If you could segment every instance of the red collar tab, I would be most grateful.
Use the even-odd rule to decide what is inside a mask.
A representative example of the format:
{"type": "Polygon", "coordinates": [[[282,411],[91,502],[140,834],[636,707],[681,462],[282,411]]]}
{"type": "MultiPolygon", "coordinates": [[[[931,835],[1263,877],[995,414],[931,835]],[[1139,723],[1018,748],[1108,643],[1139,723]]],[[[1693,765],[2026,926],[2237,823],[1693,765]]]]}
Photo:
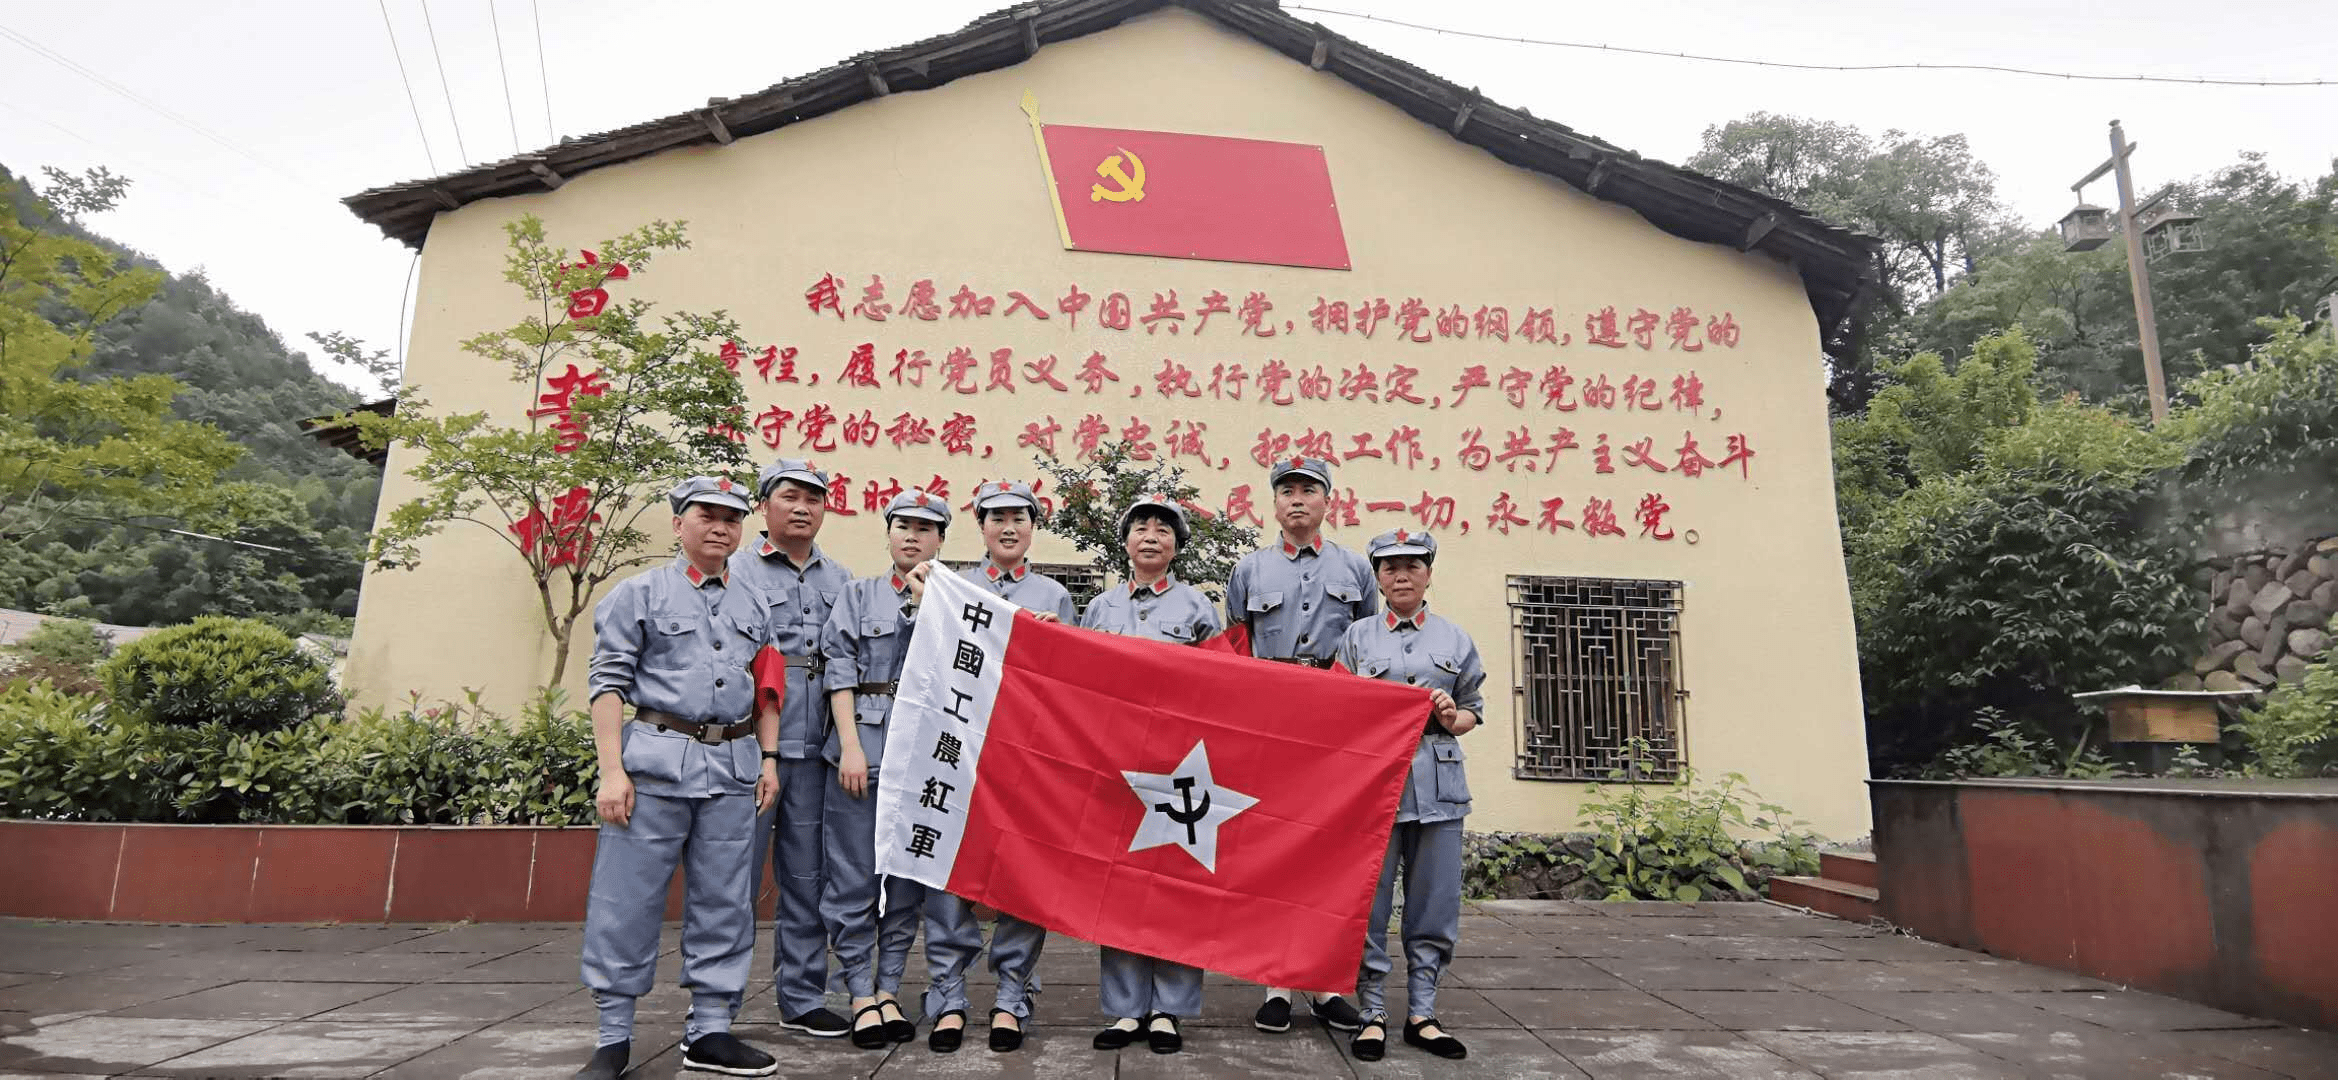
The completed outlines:
{"type": "Polygon", "coordinates": [[[701,571],[694,565],[685,564],[684,568],[686,579],[695,587],[702,587],[707,581],[711,580],[727,586],[727,569],[722,573],[710,576],[701,571]]]}
{"type": "Polygon", "coordinates": [[[1017,565],[1012,571],[1001,571],[995,562],[986,562],[984,567],[987,578],[994,582],[999,581],[1002,577],[1010,581],[1019,583],[1026,578],[1029,572],[1029,565],[1027,561],[1017,565]]]}
{"type": "Polygon", "coordinates": [[[1322,536],[1319,534],[1306,545],[1302,546],[1293,544],[1286,538],[1281,541],[1282,552],[1288,557],[1295,559],[1301,551],[1310,551],[1320,555],[1324,541],[1322,536]]]}
{"type": "Polygon", "coordinates": [[[1130,592],[1132,596],[1147,592],[1156,596],[1165,595],[1173,585],[1173,576],[1165,576],[1148,587],[1133,581],[1129,583],[1130,592]]]}
{"type": "Polygon", "coordinates": [[[889,582],[892,590],[898,594],[905,594],[908,590],[908,580],[896,570],[889,576],[889,582]]]}
{"type": "Polygon", "coordinates": [[[758,556],[769,557],[780,552],[767,535],[761,541],[757,549],[758,556]]]}
{"type": "Polygon", "coordinates": [[[1424,628],[1427,611],[1425,606],[1415,611],[1411,616],[1400,616],[1392,611],[1387,612],[1385,619],[1387,628],[1392,631],[1397,629],[1401,626],[1409,626],[1416,630],[1424,628]]]}

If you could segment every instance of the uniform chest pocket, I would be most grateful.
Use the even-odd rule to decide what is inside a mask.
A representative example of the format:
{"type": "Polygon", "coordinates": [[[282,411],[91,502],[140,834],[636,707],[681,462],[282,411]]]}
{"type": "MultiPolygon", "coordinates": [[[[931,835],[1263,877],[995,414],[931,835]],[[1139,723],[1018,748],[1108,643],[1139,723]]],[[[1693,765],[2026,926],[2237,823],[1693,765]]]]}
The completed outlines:
{"type": "MultiPolygon", "coordinates": [[[[860,624],[861,637],[868,639],[890,639],[897,636],[899,628],[898,621],[890,619],[864,619],[860,624]]],[[[884,643],[889,645],[893,643],[889,640],[884,643]]]]}
{"type": "Polygon", "coordinates": [[[1364,677],[1377,679],[1385,677],[1393,661],[1380,657],[1362,657],[1357,660],[1356,673],[1364,677]]]}
{"type": "Polygon", "coordinates": [[[1194,627],[1186,625],[1166,625],[1160,628],[1163,639],[1175,644],[1188,645],[1193,644],[1196,639],[1196,631],[1194,627]]]}
{"type": "Polygon", "coordinates": [[[1462,671],[1462,660],[1459,656],[1432,654],[1430,660],[1437,673],[1438,681],[1450,691],[1458,681],[1462,671]]]}
{"type": "Polygon", "coordinates": [[[1248,598],[1246,609],[1254,615],[1266,613],[1279,609],[1284,604],[1284,593],[1279,591],[1254,594],[1248,598]]]}
{"type": "Polygon", "coordinates": [[[704,635],[699,634],[701,617],[694,615],[652,615],[648,621],[649,639],[646,643],[648,653],[643,660],[644,667],[672,670],[691,667],[697,661],[704,635]]]}
{"type": "Polygon", "coordinates": [[[1454,804],[1465,804],[1471,801],[1462,747],[1456,742],[1449,740],[1438,740],[1431,744],[1435,765],[1435,786],[1439,801],[1454,804]]]}
{"type": "Polygon", "coordinates": [[[1325,593],[1331,600],[1348,605],[1353,608],[1360,604],[1363,594],[1360,587],[1346,583],[1333,582],[1326,585],[1325,593]]]}

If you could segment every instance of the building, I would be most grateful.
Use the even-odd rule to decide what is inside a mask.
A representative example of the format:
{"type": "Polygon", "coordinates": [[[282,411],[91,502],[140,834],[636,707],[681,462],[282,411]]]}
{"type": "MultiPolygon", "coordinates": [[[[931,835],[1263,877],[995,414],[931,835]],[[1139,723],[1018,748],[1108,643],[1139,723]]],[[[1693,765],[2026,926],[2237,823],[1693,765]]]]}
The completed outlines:
{"type": "MultiPolygon", "coordinates": [[[[1863,285],[1872,247],[1784,203],[1663,164],[1499,104],[1265,4],[1232,0],[1051,0],[1000,12],[945,36],[858,58],[738,99],[464,172],[351,197],[354,211],[423,253],[407,373],[439,408],[516,415],[530,392],[474,365],[455,343],[516,318],[516,294],[500,281],[504,222],[533,212],[560,243],[580,248],[655,218],[688,220],[694,247],[617,286],[682,308],[726,308],[743,322],[752,452],[812,456],[850,485],[823,545],[862,573],[883,564],[876,500],[891,486],[945,480],[954,502],[990,476],[1031,477],[1034,448],[1076,455],[1084,439],[1133,437],[1183,461],[1214,511],[1242,515],[1266,504],[1264,461],[1305,447],[1342,457],[1333,540],[1351,545],[1397,525],[1433,528],[1445,541],[1433,603],[1476,635],[1489,670],[1487,728],[1467,739],[1478,829],[1570,828],[1586,780],[1606,779],[1633,738],[1649,740],[1661,774],[1733,772],[1837,838],[1866,832],[1865,759],[1852,620],[1834,510],[1821,348],[1863,285]],[[1179,173],[1112,140],[1164,132],[1266,141],[1279,166],[1249,174],[1261,206],[1328,182],[1334,225],[1249,261],[1106,253],[1072,241],[1141,190],[1174,203],[1179,173]]],[[[365,700],[480,686],[491,703],[515,703],[550,662],[531,593],[494,537],[455,529],[428,546],[421,570],[368,577],[349,672],[365,700]]],[[[1279,212],[1190,222],[1196,245],[1291,236],[1279,212]]],[[[414,493],[393,453],[382,501],[385,512],[414,493]]],[[[945,555],[974,558],[979,540],[962,528],[945,555]]],[[[1320,226],[1321,199],[1296,215],[1320,226]]]]}

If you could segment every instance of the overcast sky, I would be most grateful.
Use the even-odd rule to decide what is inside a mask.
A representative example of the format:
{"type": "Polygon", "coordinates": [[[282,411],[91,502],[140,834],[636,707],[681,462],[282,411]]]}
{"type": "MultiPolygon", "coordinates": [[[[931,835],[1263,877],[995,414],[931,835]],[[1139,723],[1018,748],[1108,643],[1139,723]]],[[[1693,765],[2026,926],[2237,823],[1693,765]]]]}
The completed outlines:
{"type": "MultiPolygon", "coordinates": [[[[110,0],[0,0],[0,88],[0,161],[16,172],[105,165],[137,181],[127,205],[92,224],[180,272],[202,267],[214,283],[300,348],[306,331],[339,328],[386,347],[396,339],[411,253],[351,216],[337,200],[363,189],[432,174],[746,93],[851,55],[955,29],[1005,0],[885,0],[881,3],[536,1],[431,0],[435,58],[422,0],[274,0],[231,4],[110,0]],[[169,117],[25,47],[19,34],[174,115],[169,117]],[[384,6],[428,135],[427,156],[393,55],[384,6]]],[[[2255,150],[2293,179],[2321,175],[2338,152],[2338,88],[2235,88],[2078,82],[1991,74],[1796,72],[1465,39],[1303,10],[1295,13],[1515,105],[1646,155],[1677,162],[1694,153],[1703,128],[1762,109],[1927,134],[1963,132],[2000,179],[2000,192],[2023,217],[2043,225],[2069,208],[2068,184],[2107,156],[2106,122],[2119,117],[2135,141],[2139,188],[2211,171],[2255,150]]],[[[1969,0],[1965,3],[1651,0],[1629,5],[1509,0],[1320,0],[1321,6],[1478,32],[1809,63],[1985,63],[2088,73],[2338,80],[2338,3],[2318,0],[2063,2],[1969,0]]],[[[2088,193],[2101,204],[2115,197],[2107,182],[2088,193]]]]}

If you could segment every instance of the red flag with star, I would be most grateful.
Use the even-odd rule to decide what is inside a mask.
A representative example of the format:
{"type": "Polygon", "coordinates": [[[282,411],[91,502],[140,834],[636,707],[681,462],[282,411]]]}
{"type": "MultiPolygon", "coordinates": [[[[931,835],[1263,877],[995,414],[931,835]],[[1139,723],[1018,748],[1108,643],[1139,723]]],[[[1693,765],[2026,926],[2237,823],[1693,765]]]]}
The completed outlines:
{"type": "Polygon", "coordinates": [[[1319,991],[1353,990],[1375,884],[1430,698],[1418,688],[1042,622],[954,574],[929,580],[892,715],[877,797],[877,871],[920,881],[1070,936],[1272,985],[1319,991]]]}

